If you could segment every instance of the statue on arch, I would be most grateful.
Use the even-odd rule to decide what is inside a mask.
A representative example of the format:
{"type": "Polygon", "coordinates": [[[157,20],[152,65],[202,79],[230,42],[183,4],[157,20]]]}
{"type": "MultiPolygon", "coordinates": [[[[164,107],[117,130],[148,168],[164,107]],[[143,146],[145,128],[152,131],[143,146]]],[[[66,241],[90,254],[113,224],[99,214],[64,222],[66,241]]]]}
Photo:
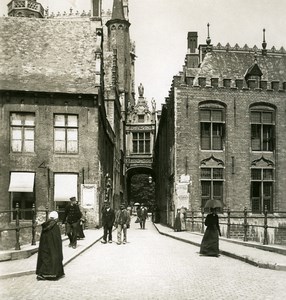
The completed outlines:
{"type": "Polygon", "coordinates": [[[156,102],[154,98],[152,98],[151,102],[153,111],[157,110],[156,109],[156,102]]]}
{"type": "Polygon", "coordinates": [[[141,82],[138,88],[139,97],[143,97],[144,93],[144,86],[142,84],[141,82]]]}

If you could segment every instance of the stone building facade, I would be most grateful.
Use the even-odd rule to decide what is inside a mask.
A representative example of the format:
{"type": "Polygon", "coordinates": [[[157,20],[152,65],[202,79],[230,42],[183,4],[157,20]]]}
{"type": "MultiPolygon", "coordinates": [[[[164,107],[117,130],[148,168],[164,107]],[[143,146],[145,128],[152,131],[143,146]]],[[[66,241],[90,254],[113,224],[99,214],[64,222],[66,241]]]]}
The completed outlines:
{"type": "Polygon", "coordinates": [[[127,193],[129,196],[131,189],[131,178],[137,174],[145,174],[148,176],[149,186],[153,181],[154,177],[153,166],[153,151],[155,142],[156,134],[157,115],[156,108],[156,104],[154,99],[151,100],[151,106],[144,96],[144,87],[141,83],[138,89],[139,96],[134,105],[130,105],[127,109],[127,117],[125,129],[126,131],[126,173],[127,193]]]}
{"type": "MultiPolygon", "coordinates": [[[[182,206],[190,210],[199,212],[208,199],[217,199],[222,201],[226,211],[227,207],[232,211],[242,211],[246,208],[252,217],[261,218],[258,224],[263,225],[263,217],[266,209],[273,225],[285,227],[285,219],[278,219],[286,213],[285,189],[286,183],[285,163],[286,159],[285,111],[286,89],[286,53],[284,49],[266,49],[265,38],[262,44],[263,49],[225,45],[212,46],[209,37],[206,44],[197,46],[197,32],[188,32],[188,50],[182,72],[174,78],[169,95],[163,107],[155,149],[156,187],[157,199],[161,212],[161,220],[171,226],[174,221],[175,211],[182,206]]],[[[261,241],[263,234],[263,226],[256,228],[254,233],[255,239],[261,241]]],[[[274,238],[281,235],[281,231],[272,229],[270,233],[270,241],[280,242],[274,238]]]]}
{"type": "MultiPolygon", "coordinates": [[[[62,210],[71,196],[76,196],[86,215],[88,227],[100,226],[101,222],[100,210],[103,202],[108,197],[114,208],[118,208],[121,202],[126,201],[124,172],[125,154],[125,132],[124,127],[128,103],[134,103],[132,88],[134,84],[134,44],[129,40],[128,1],[114,0],[112,10],[105,14],[101,9],[101,0],[94,0],[89,14],[73,14],[61,16],[50,15],[19,18],[13,17],[21,10],[22,16],[31,11],[31,3],[35,9],[42,7],[37,1],[12,1],[9,5],[9,16],[0,18],[0,102],[1,108],[0,125],[0,195],[1,229],[15,228],[15,213],[10,212],[19,204],[21,225],[31,225],[31,208],[35,207],[39,221],[45,214],[45,210],[57,209],[62,210]]],[[[13,247],[16,232],[3,230],[0,235],[1,247],[13,247]]],[[[25,229],[21,229],[21,244],[31,240],[30,234],[25,235],[25,229]]]]}

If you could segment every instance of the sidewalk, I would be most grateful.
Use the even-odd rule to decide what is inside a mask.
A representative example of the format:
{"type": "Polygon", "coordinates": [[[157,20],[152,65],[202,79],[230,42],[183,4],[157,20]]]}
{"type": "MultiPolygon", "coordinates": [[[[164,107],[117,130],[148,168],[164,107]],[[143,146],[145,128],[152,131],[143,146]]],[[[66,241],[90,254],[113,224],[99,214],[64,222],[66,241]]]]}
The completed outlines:
{"type": "MultiPolygon", "coordinates": [[[[37,258],[37,254],[32,253],[37,253],[38,249],[38,243],[34,246],[22,246],[20,250],[21,254],[16,254],[17,251],[10,251],[10,253],[7,251],[0,251],[0,258],[5,255],[8,259],[10,255],[19,257],[23,257],[22,259],[10,260],[0,262],[0,279],[25,275],[31,274],[35,274],[36,268],[37,258]]],[[[101,239],[103,231],[102,229],[89,229],[84,231],[85,237],[84,239],[78,240],[76,249],[68,247],[69,241],[67,237],[65,236],[62,237],[63,241],[63,256],[64,258],[63,263],[64,267],[66,265],[75,258],[101,239]]]]}
{"type": "MultiPolygon", "coordinates": [[[[227,256],[231,257],[262,268],[286,271],[286,247],[270,246],[266,246],[255,243],[245,242],[221,237],[219,241],[220,253],[227,256]]],[[[17,255],[18,258],[23,257],[22,259],[10,260],[0,262],[0,279],[14,277],[31,274],[35,274],[37,258],[38,243],[34,246],[22,246],[20,251],[9,251],[0,251],[0,258],[6,255],[7,259],[10,259],[9,256],[17,255]]],[[[78,240],[78,245],[76,249],[68,247],[69,242],[66,236],[63,236],[63,246],[64,266],[74,259],[101,239],[103,233],[102,229],[89,229],[84,231],[86,239],[78,240]]],[[[199,247],[202,239],[202,234],[187,231],[179,232],[175,232],[172,228],[159,224],[154,224],[159,233],[175,239],[195,245],[199,247]]]]}
{"type": "MultiPolygon", "coordinates": [[[[286,271],[286,247],[263,245],[257,243],[245,242],[237,240],[220,237],[219,242],[220,254],[228,256],[234,258],[259,267],[269,269],[286,271]]],[[[159,233],[175,239],[195,245],[200,246],[202,240],[203,234],[188,231],[176,232],[171,228],[160,224],[154,224],[157,229],[159,233]]]]}

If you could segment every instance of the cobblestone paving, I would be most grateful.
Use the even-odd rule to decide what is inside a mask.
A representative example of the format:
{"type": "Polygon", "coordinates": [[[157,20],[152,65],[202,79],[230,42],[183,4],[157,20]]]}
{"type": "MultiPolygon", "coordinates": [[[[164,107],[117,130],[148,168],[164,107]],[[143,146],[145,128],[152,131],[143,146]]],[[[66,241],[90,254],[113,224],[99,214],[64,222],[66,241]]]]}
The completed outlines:
{"type": "MultiPolygon", "coordinates": [[[[134,299],[138,300],[145,299],[159,300],[212,299],[272,299],[278,300],[286,299],[286,272],[258,268],[234,259],[223,256],[217,258],[203,257],[198,254],[198,247],[160,235],[149,221],[145,230],[140,230],[134,220],[128,232],[128,243],[124,245],[97,243],[66,266],[65,270],[66,276],[57,282],[37,281],[35,275],[30,275],[14,278],[0,280],[0,300],[33,300],[38,299],[43,300],[47,299],[64,300],[68,299],[99,300],[134,299]]],[[[114,242],[117,234],[114,232],[114,242]]]]}

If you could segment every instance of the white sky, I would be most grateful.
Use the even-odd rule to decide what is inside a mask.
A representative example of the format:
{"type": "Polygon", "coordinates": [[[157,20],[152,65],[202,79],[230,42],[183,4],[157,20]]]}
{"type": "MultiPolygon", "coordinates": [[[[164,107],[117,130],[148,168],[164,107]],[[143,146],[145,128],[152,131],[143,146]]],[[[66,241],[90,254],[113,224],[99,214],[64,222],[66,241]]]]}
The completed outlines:
{"type": "MultiPolygon", "coordinates": [[[[141,81],[144,86],[144,95],[149,101],[154,97],[157,103],[157,108],[160,108],[160,103],[164,103],[169,91],[173,76],[181,71],[187,49],[187,31],[198,31],[199,43],[205,43],[207,35],[207,23],[210,23],[210,35],[213,45],[220,43],[224,45],[229,42],[232,47],[237,43],[242,47],[246,44],[250,47],[256,46],[261,49],[264,27],[266,31],[267,48],[274,46],[279,49],[283,46],[286,50],[286,0],[129,0],[129,15],[131,39],[136,42],[136,86],[139,86],[141,81]]],[[[45,8],[49,5],[49,10],[54,13],[68,11],[70,7],[80,11],[84,10],[89,11],[91,0],[38,0],[45,8]]],[[[7,4],[12,0],[0,0],[0,15],[7,14],[7,4]]],[[[103,0],[103,8],[112,8],[113,0],[103,0]]]]}

